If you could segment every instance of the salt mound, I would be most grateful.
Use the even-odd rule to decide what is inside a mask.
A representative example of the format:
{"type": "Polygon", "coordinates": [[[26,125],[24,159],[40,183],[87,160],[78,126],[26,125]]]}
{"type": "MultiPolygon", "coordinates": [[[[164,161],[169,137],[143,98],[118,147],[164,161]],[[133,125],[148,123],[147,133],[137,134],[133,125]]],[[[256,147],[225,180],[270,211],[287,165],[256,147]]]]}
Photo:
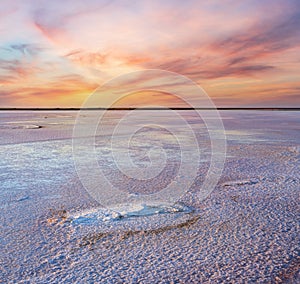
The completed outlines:
{"type": "Polygon", "coordinates": [[[39,125],[29,124],[19,124],[12,123],[8,124],[4,124],[0,125],[0,129],[38,129],[43,127],[39,125]]]}

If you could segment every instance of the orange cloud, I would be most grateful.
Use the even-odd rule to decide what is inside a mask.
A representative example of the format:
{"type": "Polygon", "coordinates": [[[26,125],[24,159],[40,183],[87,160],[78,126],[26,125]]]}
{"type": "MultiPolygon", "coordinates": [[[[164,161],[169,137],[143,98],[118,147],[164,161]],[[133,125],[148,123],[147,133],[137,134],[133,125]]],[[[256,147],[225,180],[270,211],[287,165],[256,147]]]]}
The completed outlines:
{"type": "MultiPolygon", "coordinates": [[[[185,75],[199,83],[219,106],[229,105],[290,104],[297,101],[300,61],[300,16],[300,4],[295,0],[279,0],[269,5],[268,1],[248,0],[240,2],[226,0],[221,3],[197,1],[149,1],[127,2],[86,0],[88,1],[50,1],[41,3],[36,1],[4,3],[1,10],[0,49],[0,96],[2,105],[35,104],[39,106],[46,106],[55,104],[67,106],[79,106],[84,98],[96,86],[121,74],[143,69],[163,69],[185,75]]],[[[152,100],[163,103],[178,104],[167,94],[142,93],[134,96],[128,103],[145,104],[152,100]]],[[[163,80],[148,78],[132,78],[132,82],[127,86],[129,91],[134,85],[146,81],[140,86],[148,86],[150,81],[159,90],[159,84],[168,84],[163,80]]],[[[170,87],[183,88],[178,84],[170,82],[170,87]]]]}

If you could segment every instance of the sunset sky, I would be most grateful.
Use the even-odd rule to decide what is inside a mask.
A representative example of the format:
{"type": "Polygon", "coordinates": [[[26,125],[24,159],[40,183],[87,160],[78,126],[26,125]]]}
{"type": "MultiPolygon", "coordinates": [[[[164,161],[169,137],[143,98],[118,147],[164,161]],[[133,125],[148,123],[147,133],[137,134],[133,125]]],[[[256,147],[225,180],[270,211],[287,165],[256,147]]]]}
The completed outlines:
{"type": "MultiPolygon", "coordinates": [[[[197,1],[183,0],[150,1],[120,0],[74,0],[57,1],[31,0],[2,0],[0,4],[0,107],[80,107],[88,95],[99,85],[114,77],[128,72],[146,69],[161,69],[176,72],[190,78],[199,84],[213,100],[217,106],[263,106],[300,107],[300,0],[223,0],[197,1]]],[[[131,102],[147,102],[147,96],[166,102],[170,106],[177,106],[177,102],[167,95],[155,95],[146,92],[144,96],[136,94],[131,102]]]]}

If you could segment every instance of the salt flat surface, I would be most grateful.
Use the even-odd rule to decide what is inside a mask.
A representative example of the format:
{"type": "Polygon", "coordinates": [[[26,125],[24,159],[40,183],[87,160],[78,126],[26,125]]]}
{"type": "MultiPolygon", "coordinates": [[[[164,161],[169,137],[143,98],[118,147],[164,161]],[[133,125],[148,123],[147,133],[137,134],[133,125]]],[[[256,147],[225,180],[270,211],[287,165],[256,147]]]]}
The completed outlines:
{"type": "MultiPolygon", "coordinates": [[[[2,112],[0,116],[0,282],[7,283],[239,283],[300,283],[299,233],[300,217],[299,199],[300,112],[258,111],[221,111],[228,145],[224,171],[216,188],[206,200],[199,202],[195,196],[201,186],[209,165],[210,157],[210,144],[204,123],[193,112],[185,111],[180,112],[195,130],[201,153],[197,178],[190,189],[177,204],[157,204],[153,206],[131,204],[114,211],[100,206],[83,187],[77,175],[72,156],[72,132],[77,112],[2,112]]],[[[108,112],[104,120],[105,130],[97,131],[95,141],[99,165],[114,185],[134,195],[147,194],[161,190],[176,176],[181,156],[176,140],[170,133],[154,127],[145,128],[135,136],[130,147],[132,157],[138,167],[147,169],[149,162],[147,151],[153,147],[153,155],[162,146],[166,148],[168,166],[157,179],[146,182],[129,179],[117,171],[109,142],[110,131],[126,111],[108,112]]],[[[129,125],[118,134],[114,148],[118,154],[129,147],[124,141],[134,125],[129,125]]],[[[165,123],[173,125],[172,117],[165,116],[163,111],[146,111],[139,124],[144,125],[152,117],[160,118],[165,123]]],[[[186,145],[190,145],[190,137],[184,137],[186,145]]],[[[186,147],[192,158],[194,150],[186,147]]],[[[83,158],[90,154],[83,151],[83,158]]]]}

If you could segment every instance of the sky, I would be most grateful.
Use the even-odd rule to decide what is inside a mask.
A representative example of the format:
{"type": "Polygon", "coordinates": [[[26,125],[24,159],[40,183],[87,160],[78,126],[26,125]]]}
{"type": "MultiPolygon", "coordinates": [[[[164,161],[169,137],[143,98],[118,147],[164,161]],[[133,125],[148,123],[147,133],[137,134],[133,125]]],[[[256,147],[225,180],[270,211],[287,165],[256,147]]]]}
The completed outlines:
{"type": "MultiPolygon", "coordinates": [[[[174,72],[187,77],[202,87],[217,107],[300,107],[300,0],[221,0],[217,1],[169,0],[162,1],[150,0],[64,0],[1,0],[0,7],[0,107],[80,107],[88,97],[97,87],[118,76],[132,72],[149,69],[160,69],[174,72]]],[[[126,106],[145,105],[153,102],[172,107],[181,105],[171,94],[160,93],[157,85],[158,91],[143,91],[134,94],[125,102],[126,106]]],[[[132,83],[150,78],[137,77],[132,83]]],[[[108,90],[102,97],[111,95],[108,90]]],[[[101,106],[101,100],[97,106],[101,106]]]]}

